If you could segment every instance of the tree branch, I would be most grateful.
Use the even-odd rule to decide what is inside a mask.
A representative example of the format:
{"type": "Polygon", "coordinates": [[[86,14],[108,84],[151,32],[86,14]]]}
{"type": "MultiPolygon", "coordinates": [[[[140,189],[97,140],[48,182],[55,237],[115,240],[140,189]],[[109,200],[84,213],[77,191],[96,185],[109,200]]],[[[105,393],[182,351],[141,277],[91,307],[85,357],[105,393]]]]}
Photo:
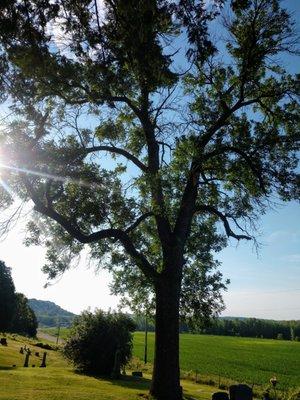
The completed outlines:
{"type": "Polygon", "coordinates": [[[132,231],[146,219],[150,217],[150,216],[154,216],[154,213],[150,211],[143,214],[139,217],[138,217],[136,221],[125,230],[126,233],[128,233],[132,231]]]}
{"type": "Polygon", "coordinates": [[[167,215],[161,177],[159,172],[160,168],[159,155],[159,145],[155,136],[155,127],[149,115],[149,93],[147,88],[144,84],[141,88],[141,108],[139,118],[142,125],[147,145],[148,161],[148,174],[149,172],[151,191],[153,200],[159,211],[155,213],[155,217],[159,235],[162,245],[169,245],[171,238],[171,231],[170,222],[167,215]]]}
{"type": "Polygon", "coordinates": [[[240,155],[246,162],[249,166],[256,178],[258,179],[261,190],[266,194],[266,190],[263,178],[262,177],[261,173],[248,155],[242,150],[236,147],[232,146],[219,146],[218,148],[211,152],[206,154],[204,157],[205,161],[215,156],[224,154],[226,152],[232,152],[240,155]]]}
{"type": "Polygon", "coordinates": [[[113,146],[104,145],[100,145],[98,146],[94,146],[89,148],[85,148],[81,150],[80,149],[81,154],[85,154],[86,155],[95,152],[102,151],[106,151],[124,156],[126,158],[131,161],[140,169],[144,172],[148,172],[148,167],[135,156],[128,152],[127,150],[113,146]]]}
{"type": "Polygon", "coordinates": [[[127,232],[119,229],[104,229],[88,234],[83,233],[76,225],[76,224],[57,212],[51,207],[45,206],[38,196],[27,177],[23,177],[23,181],[30,196],[35,205],[34,209],[41,214],[50,218],[58,223],[75,239],[84,244],[94,243],[101,240],[110,238],[119,240],[127,252],[137,264],[137,265],[147,277],[153,280],[158,276],[158,274],[152,265],[148,262],[147,258],[136,249],[127,232]]]}
{"type": "Polygon", "coordinates": [[[181,245],[185,246],[184,245],[189,233],[195,209],[196,200],[198,195],[198,189],[199,171],[195,168],[195,164],[192,163],[189,177],[182,196],[179,210],[174,229],[174,233],[181,242],[181,245]]]}
{"type": "Polygon", "coordinates": [[[247,240],[251,240],[252,239],[250,236],[246,235],[239,235],[234,233],[231,228],[227,218],[229,216],[224,215],[224,214],[214,207],[209,205],[198,205],[196,211],[204,212],[208,212],[212,214],[217,215],[222,221],[224,225],[225,230],[228,237],[232,237],[238,240],[243,239],[247,240]]]}

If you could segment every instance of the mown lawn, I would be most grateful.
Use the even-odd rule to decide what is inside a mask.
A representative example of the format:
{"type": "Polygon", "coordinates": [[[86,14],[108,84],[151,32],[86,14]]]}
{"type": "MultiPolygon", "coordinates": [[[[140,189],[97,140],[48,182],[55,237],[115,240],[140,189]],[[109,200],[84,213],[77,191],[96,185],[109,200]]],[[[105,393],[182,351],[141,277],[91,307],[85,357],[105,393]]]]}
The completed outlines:
{"type": "MultiPolygon", "coordinates": [[[[250,384],[255,384],[264,385],[268,383],[270,378],[275,374],[279,382],[279,388],[291,388],[300,386],[300,342],[295,342],[279,340],[245,338],[204,335],[180,334],[180,361],[181,369],[185,371],[199,371],[199,375],[205,377],[211,376],[218,383],[219,377],[233,380],[250,384]]],[[[144,333],[138,332],[134,334],[134,355],[139,358],[143,359],[144,349],[144,333]]],[[[148,345],[149,352],[148,356],[149,362],[153,362],[154,334],[150,333],[148,336],[149,340],[148,345]]]]}
{"type": "MultiPolygon", "coordinates": [[[[73,369],[62,357],[58,351],[47,350],[47,368],[39,368],[42,357],[30,356],[30,368],[24,368],[23,364],[25,356],[19,353],[20,347],[25,345],[29,346],[33,353],[37,351],[42,355],[44,350],[33,346],[36,341],[29,341],[26,339],[18,336],[15,340],[8,336],[8,347],[0,346],[0,400],[92,400],[96,399],[103,400],[136,400],[144,398],[147,394],[150,382],[150,376],[146,375],[144,379],[134,378],[129,375],[121,380],[116,381],[107,379],[101,379],[87,376],[76,373],[73,369]],[[17,367],[11,367],[14,363],[17,367]],[[36,367],[32,367],[34,363],[36,367]]],[[[189,400],[208,400],[216,389],[205,385],[201,385],[188,381],[183,381],[184,392],[189,400]]]]}

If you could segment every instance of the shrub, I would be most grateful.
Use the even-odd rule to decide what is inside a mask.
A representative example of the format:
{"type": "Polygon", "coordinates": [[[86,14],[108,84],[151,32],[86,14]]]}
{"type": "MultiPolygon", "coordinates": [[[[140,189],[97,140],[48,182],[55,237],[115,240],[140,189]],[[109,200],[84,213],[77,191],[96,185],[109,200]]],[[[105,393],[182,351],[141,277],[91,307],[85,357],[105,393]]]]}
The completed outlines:
{"type": "Polygon", "coordinates": [[[50,350],[56,350],[58,349],[57,346],[55,346],[45,343],[39,342],[34,345],[35,346],[43,349],[50,350]]]}
{"type": "Polygon", "coordinates": [[[106,313],[98,309],[95,313],[84,311],[80,316],[76,317],[70,331],[70,335],[63,349],[63,353],[66,358],[72,361],[76,368],[82,372],[98,375],[110,375],[114,372],[115,355],[118,350],[118,361],[120,367],[124,366],[131,358],[132,350],[132,333],[135,328],[134,322],[130,318],[123,314],[117,313],[106,313]]]}

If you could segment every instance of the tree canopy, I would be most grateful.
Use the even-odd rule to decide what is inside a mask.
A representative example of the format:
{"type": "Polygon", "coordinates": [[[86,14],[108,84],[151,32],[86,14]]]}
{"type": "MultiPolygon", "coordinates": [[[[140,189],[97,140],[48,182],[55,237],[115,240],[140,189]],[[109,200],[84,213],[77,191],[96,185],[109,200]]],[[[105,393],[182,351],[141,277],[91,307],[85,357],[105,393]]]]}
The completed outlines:
{"type": "MultiPolygon", "coordinates": [[[[8,0],[0,5],[0,34],[3,77],[2,82],[17,117],[1,135],[2,178],[11,189],[1,194],[1,202],[5,208],[13,202],[12,191],[24,202],[33,201],[35,213],[28,225],[31,235],[26,238],[28,244],[42,244],[48,248],[45,270],[51,279],[64,272],[85,247],[92,258],[114,271],[119,286],[115,290],[128,290],[131,296],[147,291],[150,286],[155,294],[156,314],[156,342],[154,376],[151,393],[159,399],[181,399],[178,356],[178,326],[179,304],[187,304],[191,313],[217,311],[221,303],[213,297],[202,303],[207,293],[198,286],[207,280],[216,265],[212,256],[226,245],[227,239],[252,240],[254,222],[274,200],[299,199],[299,178],[296,170],[299,145],[299,77],[288,74],[279,58],[284,53],[297,54],[293,20],[277,0],[216,0],[209,3],[199,0],[169,1],[165,0],[129,1],[121,0],[89,1],[33,0],[29,2],[8,0]],[[222,24],[218,41],[212,39],[222,24]],[[211,273],[201,278],[201,269],[211,273]]],[[[214,275],[216,292],[224,288],[221,275],[214,275]]]]}
{"type": "Polygon", "coordinates": [[[33,310],[29,307],[27,298],[23,294],[15,292],[15,288],[11,274],[11,269],[2,261],[0,261],[0,332],[11,332],[23,334],[30,336],[35,336],[37,332],[37,320],[33,310]]]}
{"type": "Polygon", "coordinates": [[[6,331],[10,328],[14,310],[15,306],[15,287],[11,275],[11,271],[9,267],[7,267],[3,261],[0,261],[0,332],[6,331]]]}
{"type": "Polygon", "coordinates": [[[33,310],[29,306],[27,297],[21,293],[15,293],[15,307],[12,320],[11,325],[10,331],[33,337],[35,337],[37,333],[37,327],[38,325],[36,316],[33,310]]]}

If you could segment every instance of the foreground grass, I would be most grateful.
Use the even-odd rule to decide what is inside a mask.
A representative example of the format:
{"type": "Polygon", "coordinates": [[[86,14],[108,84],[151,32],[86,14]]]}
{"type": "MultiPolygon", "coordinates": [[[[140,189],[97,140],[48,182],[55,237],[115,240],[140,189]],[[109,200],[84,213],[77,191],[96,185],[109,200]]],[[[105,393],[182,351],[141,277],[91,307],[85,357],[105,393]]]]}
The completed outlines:
{"type": "MultiPolygon", "coordinates": [[[[18,336],[14,339],[9,335],[7,347],[0,346],[0,400],[89,400],[93,399],[110,400],[137,400],[147,397],[150,381],[150,376],[146,375],[144,379],[137,379],[130,376],[129,375],[118,381],[91,377],[76,373],[72,368],[62,357],[58,351],[47,350],[47,368],[38,368],[41,361],[41,357],[36,357],[34,353],[39,352],[41,356],[44,350],[34,346],[35,341],[31,341],[18,336]],[[30,357],[30,368],[23,368],[23,364],[25,356],[19,353],[20,347],[25,344],[31,348],[33,355],[30,357]],[[34,368],[31,366],[33,363],[37,366],[34,368]],[[16,367],[12,367],[15,363],[16,367]]],[[[184,393],[187,400],[207,400],[211,398],[211,394],[216,390],[208,386],[196,384],[190,381],[183,381],[184,393]]]]}
{"type": "MultiPolygon", "coordinates": [[[[206,381],[213,383],[220,383],[228,384],[230,380],[241,382],[245,382],[251,385],[267,385],[271,377],[275,374],[279,382],[279,389],[284,389],[298,387],[300,386],[300,343],[280,340],[260,339],[203,335],[180,334],[180,363],[182,371],[194,371],[189,374],[195,376],[195,370],[203,383],[206,381]]],[[[134,335],[134,356],[143,359],[144,349],[144,333],[137,331],[134,335]]],[[[150,332],[149,336],[148,347],[149,351],[148,356],[149,362],[153,362],[154,334],[150,332]]]]}

